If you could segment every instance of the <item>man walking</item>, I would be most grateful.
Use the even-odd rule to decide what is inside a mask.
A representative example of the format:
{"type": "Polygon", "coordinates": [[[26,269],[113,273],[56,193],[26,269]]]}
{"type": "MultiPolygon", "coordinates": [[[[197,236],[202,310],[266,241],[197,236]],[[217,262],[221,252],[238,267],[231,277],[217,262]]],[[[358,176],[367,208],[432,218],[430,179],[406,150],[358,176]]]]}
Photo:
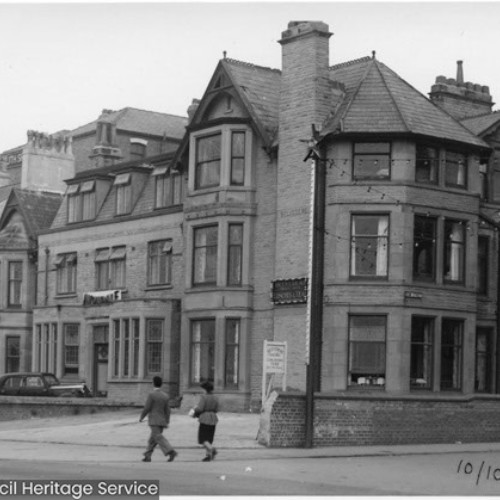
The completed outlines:
{"type": "Polygon", "coordinates": [[[151,462],[151,456],[157,444],[168,459],[168,462],[173,461],[178,454],[163,435],[164,428],[168,427],[170,419],[170,408],[168,395],[161,390],[163,382],[161,377],[155,376],[153,379],[154,390],[149,394],[139,420],[141,423],[148,414],[148,423],[150,427],[150,436],[148,440],[147,447],[142,461],[147,462],[151,462]]]}

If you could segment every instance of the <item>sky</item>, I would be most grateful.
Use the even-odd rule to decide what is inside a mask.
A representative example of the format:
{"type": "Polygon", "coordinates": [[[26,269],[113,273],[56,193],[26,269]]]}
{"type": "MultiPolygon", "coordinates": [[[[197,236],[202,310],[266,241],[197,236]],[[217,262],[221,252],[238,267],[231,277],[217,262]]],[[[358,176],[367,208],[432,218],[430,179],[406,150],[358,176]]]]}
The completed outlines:
{"type": "Polygon", "coordinates": [[[0,152],[24,144],[28,130],[53,133],[63,129],[73,129],[97,119],[103,109],[117,110],[130,107],[185,116],[193,98],[201,98],[224,50],[228,57],[266,67],[281,69],[281,47],[278,41],[291,20],[313,20],[326,22],[334,35],[330,38],[330,65],[371,55],[376,50],[376,57],[426,96],[437,75],[455,78],[458,59],[463,61],[465,81],[488,85],[495,101],[500,101],[500,65],[498,54],[500,43],[500,2],[373,2],[284,2],[160,2],[10,3],[0,1],[0,152]]]}

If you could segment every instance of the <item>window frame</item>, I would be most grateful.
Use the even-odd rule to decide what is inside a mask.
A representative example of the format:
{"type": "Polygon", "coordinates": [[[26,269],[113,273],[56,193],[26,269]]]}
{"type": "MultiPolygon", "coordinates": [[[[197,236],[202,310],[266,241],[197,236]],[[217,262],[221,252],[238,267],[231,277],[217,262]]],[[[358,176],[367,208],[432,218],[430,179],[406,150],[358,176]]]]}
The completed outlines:
{"type": "Polygon", "coordinates": [[[227,282],[228,286],[242,286],[243,268],[244,233],[244,223],[234,223],[232,222],[228,224],[227,249],[227,282]],[[235,229],[238,228],[240,233],[238,241],[232,241],[232,229],[235,229]]]}
{"type": "MultiPolygon", "coordinates": [[[[435,282],[437,273],[437,249],[438,221],[437,217],[415,214],[414,219],[413,242],[412,271],[413,280],[418,281],[435,282]],[[431,272],[419,272],[419,268],[418,261],[420,256],[425,254],[418,253],[416,249],[422,247],[425,252],[426,248],[431,250],[430,260],[431,272]],[[419,235],[417,232],[419,230],[418,223],[421,223],[423,227],[419,235]],[[428,232],[428,225],[433,224],[432,232],[428,232]]],[[[427,258],[425,264],[426,271],[429,263],[429,258],[427,258]]]]}
{"type": "MultiPolygon", "coordinates": [[[[387,280],[389,276],[390,238],[390,214],[386,213],[373,213],[351,213],[350,230],[351,230],[350,239],[350,250],[349,279],[387,280]],[[357,241],[367,241],[376,239],[376,247],[374,261],[370,266],[375,268],[375,273],[363,273],[357,270],[357,263],[365,261],[364,257],[361,257],[361,261],[357,260],[356,254],[360,254],[364,247],[357,244],[357,241]],[[361,220],[362,218],[369,219],[373,219],[378,218],[377,227],[377,232],[382,228],[381,223],[385,221],[385,234],[373,234],[357,233],[355,224],[356,220],[361,220]],[[378,261],[378,253],[380,245],[382,246],[380,254],[382,258],[378,261]],[[380,274],[377,268],[380,264],[380,274]],[[383,250],[385,253],[385,258],[383,258],[383,250]]],[[[371,243],[367,242],[364,254],[371,249],[371,243]]]]}
{"type": "MultiPolygon", "coordinates": [[[[372,141],[368,142],[364,141],[355,141],[352,145],[352,156],[353,160],[352,165],[352,179],[357,181],[360,180],[390,180],[392,175],[391,167],[392,161],[392,143],[385,141],[372,141]],[[387,170],[387,174],[380,175],[374,174],[363,174],[357,173],[358,167],[358,161],[360,165],[368,159],[374,162],[374,165],[378,167],[378,161],[387,162],[386,168],[387,170]],[[377,151],[377,146],[381,147],[385,145],[387,147],[387,151],[377,151]]],[[[384,170],[383,167],[380,171],[384,170]]]]}
{"type": "Polygon", "coordinates": [[[208,317],[206,318],[198,318],[190,320],[190,339],[189,352],[190,356],[189,367],[189,382],[190,386],[198,385],[202,382],[207,380],[214,383],[215,375],[216,330],[217,326],[215,317],[208,317]],[[194,339],[196,326],[199,325],[199,340],[194,339]],[[205,366],[202,366],[204,358],[206,361],[205,366]],[[203,339],[206,335],[209,339],[203,339]]]}
{"type": "Polygon", "coordinates": [[[411,329],[410,352],[410,390],[432,390],[434,381],[435,332],[436,317],[413,315],[412,318],[411,329]],[[415,372],[419,371],[415,364],[420,348],[422,352],[421,364],[423,365],[421,377],[415,376],[415,372]],[[414,338],[418,325],[416,323],[418,320],[425,324],[421,325],[424,331],[423,340],[415,340],[414,338]]]}
{"type": "Polygon", "coordinates": [[[418,183],[435,185],[439,184],[439,166],[440,162],[439,160],[440,150],[436,147],[421,143],[416,143],[415,160],[415,181],[418,183]],[[429,172],[429,174],[425,176],[419,175],[419,172],[429,172]],[[433,151],[434,155],[428,154],[429,151],[433,151]]]}
{"type": "Polygon", "coordinates": [[[443,317],[441,321],[440,363],[440,390],[444,392],[451,391],[461,391],[463,387],[463,377],[464,367],[463,363],[464,347],[464,338],[465,322],[463,319],[443,317]],[[457,362],[458,373],[454,373],[454,365],[452,375],[451,386],[447,387],[444,383],[449,381],[445,379],[444,374],[446,369],[449,365],[444,362],[444,357],[449,350],[453,350],[453,363],[457,362]],[[446,326],[451,327],[454,325],[459,328],[459,343],[446,343],[446,337],[445,339],[446,330],[446,326]]]}
{"type": "Polygon", "coordinates": [[[161,374],[163,370],[164,352],[163,354],[165,338],[165,327],[166,327],[164,318],[146,318],[146,332],[145,367],[146,375],[151,376],[161,374]],[[160,338],[152,338],[153,327],[154,323],[160,326],[161,332],[160,338]],[[157,355],[159,359],[154,359],[157,355]]]}
{"type": "Polygon", "coordinates": [[[223,131],[219,130],[205,135],[200,135],[195,138],[195,159],[194,182],[195,190],[199,190],[216,187],[220,187],[221,183],[223,150],[223,131]],[[200,160],[200,145],[203,141],[207,141],[215,138],[219,138],[219,157],[215,156],[211,157],[207,160],[200,160]],[[200,171],[202,166],[206,166],[208,172],[207,176],[209,179],[213,173],[217,180],[202,181],[205,173],[200,171]],[[211,172],[210,168],[214,168],[214,172],[211,172]]]}
{"type": "Polygon", "coordinates": [[[5,336],[5,373],[11,373],[20,372],[21,360],[21,335],[9,335],[9,334],[5,336]],[[12,341],[15,341],[17,345],[17,355],[11,353],[11,347],[10,345],[12,341]],[[14,366],[12,366],[12,361],[14,361],[14,366]]]}
{"type": "Polygon", "coordinates": [[[388,319],[387,314],[348,314],[348,363],[347,367],[348,373],[347,380],[349,388],[358,388],[360,387],[374,389],[385,389],[387,373],[387,341],[388,319]],[[354,344],[373,344],[383,346],[378,355],[382,354],[383,373],[372,373],[371,375],[353,367],[354,363],[354,357],[356,353],[354,349],[354,344]],[[373,327],[375,317],[384,320],[382,325],[377,325],[384,329],[383,340],[353,340],[353,323],[355,319],[361,319],[365,320],[370,319],[373,327]]]}
{"type": "Polygon", "coordinates": [[[173,242],[172,238],[148,242],[147,267],[147,285],[152,287],[159,286],[167,286],[172,284],[172,264],[173,242]],[[152,279],[154,274],[156,279],[152,279]],[[152,253],[154,249],[156,253],[152,253]],[[153,271],[156,267],[156,272],[153,271]],[[170,248],[167,249],[169,244],[170,248]]]}
{"type": "Polygon", "coordinates": [[[75,294],[77,290],[77,252],[67,252],[69,253],[58,254],[56,262],[56,295],[71,294],[75,294]]]}
{"type": "Polygon", "coordinates": [[[241,318],[234,317],[227,317],[225,320],[225,334],[224,367],[224,389],[238,390],[240,380],[239,375],[241,343],[241,318]],[[231,339],[231,325],[235,326],[235,338],[231,339]],[[232,365],[232,369],[230,369],[230,365],[232,365]]]}
{"type": "Polygon", "coordinates": [[[193,287],[204,286],[212,286],[217,284],[219,245],[219,223],[193,227],[192,258],[192,278],[191,282],[193,287]],[[207,243],[201,244],[197,244],[197,236],[202,231],[214,231],[215,237],[212,239],[216,242],[209,243],[210,235],[206,235],[207,243]],[[198,279],[199,274],[198,271],[203,272],[204,279],[198,279]],[[199,254],[204,258],[199,261],[199,254]],[[200,264],[200,269],[198,266],[198,261],[200,264]],[[213,269],[209,268],[213,265],[213,269]]]}
{"type": "Polygon", "coordinates": [[[468,158],[467,154],[461,151],[450,149],[446,149],[444,163],[445,170],[444,175],[445,187],[467,190],[468,186],[468,176],[469,172],[468,165],[468,158]],[[463,182],[458,181],[461,175],[463,175],[463,182]],[[460,172],[460,165],[463,164],[463,172],[460,172]],[[458,158],[463,156],[463,161],[458,158]],[[452,179],[456,178],[456,180],[452,179]]]}
{"type": "Polygon", "coordinates": [[[443,283],[450,284],[465,285],[465,276],[467,236],[466,227],[467,221],[449,218],[445,218],[443,226],[443,283]],[[448,235],[448,229],[452,223],[456,227],[461,228],[461,232],[462,240],[452,239],[453,228],[448,235]],[[454,279],[453,272],[458,272],[458,276],[454,279]],[[452,262],[458,258],[458,264],[452,262]]]}
{"type": "Polygon", "coordinates": [[[8,270],[7,297],[7,306],[10,308],[22,308],[23,302],[23,291],[24,269],[24,262],[21,260],[9,260],[7,264],[8,270]],[[15,267],[17,267],[21,277],[17,277],[15,267]]]}
{"type": "Polygon", "coordinates": [[[80,323],[63,323],[63,370],[64,374],[79,374],[80,354],[80,323]],[[76,337],[76,341],[70,338],[71,342],[68,342],[69,334],[69,333],[76,337]],[[75,328],[76,332],[69,332],[70,328],[75,328]],[[77,362],[74,362],[75,358],[77,362]]]}
{"type": "Polygon", "coordinates": [[[121,173],[116,175],[113,185],[115,189],[115,216],[127,215],[132,212],[132,175],[129,171],[125,173],[121,173]]]}

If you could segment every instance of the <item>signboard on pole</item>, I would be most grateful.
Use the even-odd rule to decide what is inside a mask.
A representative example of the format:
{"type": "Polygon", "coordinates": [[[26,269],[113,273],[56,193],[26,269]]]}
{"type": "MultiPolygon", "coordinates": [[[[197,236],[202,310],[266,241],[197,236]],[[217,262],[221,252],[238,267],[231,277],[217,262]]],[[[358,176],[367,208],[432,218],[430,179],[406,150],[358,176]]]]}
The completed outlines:
{"type": "Polygon", "coordinates": [[[287,354],[287,341],[270,341],[264,340],[264,347],[263,371],[262,386],[262,403],[264,403],[268,396],[275,381],[276,375],[281,375],[282,383],[281,385],[283,392],[286,388],[286,376],[287,354]],[[269,385],[267,382],[268,375],[270,375],[269,385]]]}

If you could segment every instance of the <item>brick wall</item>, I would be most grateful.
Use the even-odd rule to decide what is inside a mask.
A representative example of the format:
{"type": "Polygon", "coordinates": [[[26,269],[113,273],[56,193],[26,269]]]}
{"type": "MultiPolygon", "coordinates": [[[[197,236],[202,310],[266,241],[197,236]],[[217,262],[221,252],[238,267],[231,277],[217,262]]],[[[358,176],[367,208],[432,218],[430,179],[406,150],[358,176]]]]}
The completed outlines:
{"type": "MultiPolygon", "coordinates": [[[[392,397],[386,396],[361,396],[341,394],[335,396],[319,395],[315,396],[313,446],[340,446],[387,445],[469,442],[500,442],[500,421],[498,414],[500,407],[500,396],[445,396],[436,398],[423,396],[392,397]]],[[[301,394],[279,394],[275,392],[263,408],[259,433],[259,442],[269,447],[300,447],[304,445],[305,423],[305,396],[301,394]]]]}
{"type": "Polygon", "coordinates": [[[94,400],[92,401],[55,398],[33,398],[27,397],[17,398],[3,395],[0,399],[0,421],[53,417],[90,414],[101,412],[117,411],[132,408],[138,408],[138,413],[142,406],[131,403],[118,403],[105,400],[99,401],[94,400]]]}

